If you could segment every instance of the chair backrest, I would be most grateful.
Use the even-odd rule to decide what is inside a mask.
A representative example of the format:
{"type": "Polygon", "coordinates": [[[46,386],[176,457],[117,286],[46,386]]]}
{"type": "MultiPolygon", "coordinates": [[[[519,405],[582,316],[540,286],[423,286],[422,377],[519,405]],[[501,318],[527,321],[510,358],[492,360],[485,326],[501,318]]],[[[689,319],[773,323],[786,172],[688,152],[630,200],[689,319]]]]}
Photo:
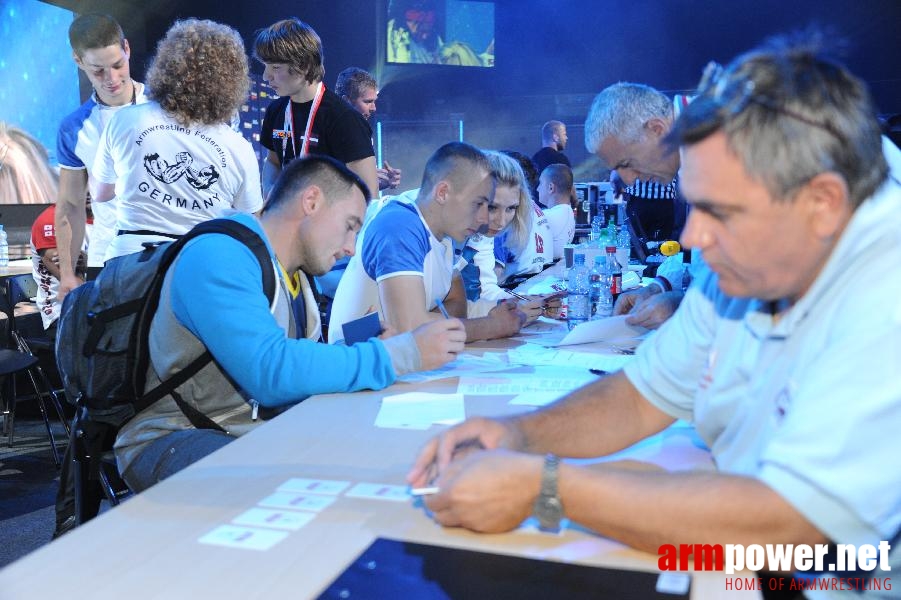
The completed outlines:
{"type": "Polygon", "coordinates": [[[0,312],[6,315],[8,326],[8,342],[12,342],[13,332],[22,331],[25,335],[36,334],[40,335],[43,331],[40,314],[37,310],[34,299],[37,294],[37,284],[31,274],[26,273],[4,277],[0,290],[0,312]],[[21,303],[29,304],[36,309],[23,315],[16,316],[14,308],[21,303]]]}

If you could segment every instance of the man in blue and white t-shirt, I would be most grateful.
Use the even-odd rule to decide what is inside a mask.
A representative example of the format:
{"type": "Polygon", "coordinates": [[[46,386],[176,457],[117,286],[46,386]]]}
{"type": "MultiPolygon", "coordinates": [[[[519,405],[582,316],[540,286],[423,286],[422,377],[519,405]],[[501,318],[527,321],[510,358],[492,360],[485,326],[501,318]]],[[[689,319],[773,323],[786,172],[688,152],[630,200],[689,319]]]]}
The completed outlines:
{"type": "MultiPolygon", "coordinates": [[[[107,123],[117,111],[123,107],[146,102],[144,85],[131,79],[129,66],[130,48],[119,24],[106,14],[85,14],[74,20],[69,29],[69,37],[75,63],[84,72],[94,89],[90,98],[63,120],[59,129],[57,150],[60,167],[59,191],[55,225],[60,264],[59,301],[83,280],[75,274],[75,263],[85,238],[85,206],[87,189],[101,135],[107,123]]],[[[107,247],[116,234],[116,206],[114,201],[92,206],[95,218],[88,250],[88,269],[102,267],[107,247]]]]}
{"type": "MultiPolygon", "coordinates": [[[[465,143],[449,143],[438,149],[427,162],[421,187],[414,203],[388,202],[367,225],[357,245],[356,252],[338,286],[332,308],[328,340],[333,343],[343,339],[342,325],[376,309],[387,324],[400,332],[408,331],[430,320],[442,318],[439,303],[443,304],[450,316],[466,317],[466,297],[452,245],[454,241],[461,243],[488,222],[488,204],[493,198],[495,185],[488,163],[480,150],[465,143]]],[[[468,341],[506,337],[517,333],[525,319],[514,303],[501,303],[481,319],[464,319],[468,341]]]]}

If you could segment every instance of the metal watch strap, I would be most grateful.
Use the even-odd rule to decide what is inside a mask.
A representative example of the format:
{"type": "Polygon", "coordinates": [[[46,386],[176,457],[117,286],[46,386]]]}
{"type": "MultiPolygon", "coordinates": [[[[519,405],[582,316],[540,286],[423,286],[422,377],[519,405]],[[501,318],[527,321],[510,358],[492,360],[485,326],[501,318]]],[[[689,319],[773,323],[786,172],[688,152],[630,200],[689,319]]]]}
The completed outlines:
{"type": "Polygon", "coordinates": [[[559,530],[563,512],[558,490],[558,470],[560,459],[552,454],[546,454],[542,474],[540,492],[535,502],[534,513],[542,530],[555,531],[559,530]]]}

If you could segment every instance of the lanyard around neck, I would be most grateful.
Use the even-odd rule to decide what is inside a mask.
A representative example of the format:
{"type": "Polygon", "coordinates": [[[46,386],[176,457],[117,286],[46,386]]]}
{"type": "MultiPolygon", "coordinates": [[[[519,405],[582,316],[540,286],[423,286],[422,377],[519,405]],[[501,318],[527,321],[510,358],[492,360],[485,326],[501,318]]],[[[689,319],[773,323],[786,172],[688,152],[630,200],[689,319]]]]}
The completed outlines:
{"type": "MultiPolygon", "coordinates": [[[[299,153],[295,134],[295,130],[293,116],[293,103],[289,97],[285,112],[285,130],[289,135],[293,149],[295,153],[295,158],[302,158],[309,154],[309,148],[313,123],[324,95],[325,87],[323,83],[319,81],[307,120],[299,153]]],[[[283,162],[287,162],[287,144],[283,144],[283,162]]]]}

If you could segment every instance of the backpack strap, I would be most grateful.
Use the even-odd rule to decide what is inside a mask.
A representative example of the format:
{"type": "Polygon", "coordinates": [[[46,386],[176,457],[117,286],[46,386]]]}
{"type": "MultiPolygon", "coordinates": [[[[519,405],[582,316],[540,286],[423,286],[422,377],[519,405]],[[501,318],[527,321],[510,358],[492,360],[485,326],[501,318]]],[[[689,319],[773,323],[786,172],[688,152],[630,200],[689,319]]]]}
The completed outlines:
{"type": "MultiPolygon", "coordinates": [[[[276,290],[275,274],[268,249],[262,238],[250,228],[236,221],[229,219],[214,219],[199,224],[164,250],[166,254],[161,260],[158,277],[149,293],[145,314],[141,316],[139,322],[146,323],[147,331],[139,332],[139,336],[149,334],[150,322],[158,307],[162,284],[166,273],[183,247],[191,240],[204,234],[220,234],[227,235],[247,246],[258,260],[262,273],[263,290],[270,304],[274,301],[276,290]]],[[[179,407],[195,428],[225,431],[220,425],[183,400],[175,390],[195,375],[214,359],[208,349],[178,372],[141,396],[134,404],[135,414],[139,413],[167,395],[171,395],[179,407]]],[[[138,373],[146,373],[149,364],[149,353],[138,367],[138,373]]],[[[139,390],[144,388],[144,376],[141,375],[139,390]]]]}

